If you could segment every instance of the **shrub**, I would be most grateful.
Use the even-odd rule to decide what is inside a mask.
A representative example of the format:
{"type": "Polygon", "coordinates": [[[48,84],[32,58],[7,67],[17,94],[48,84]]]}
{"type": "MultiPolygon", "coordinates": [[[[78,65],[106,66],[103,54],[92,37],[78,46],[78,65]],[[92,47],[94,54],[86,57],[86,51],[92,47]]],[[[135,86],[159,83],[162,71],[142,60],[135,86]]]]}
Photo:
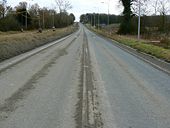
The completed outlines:
{"type": "Polygon", "coordinates": [[[20,25],[16,19],[15,16],[11,15],[9,15],[4,18],[0,19],[0,31],[13,31],[20,30],[20,25]]]}
{"type": "Polygon", "coordinates": [[[160,42],[162,46],[166,48],[170,48],[170,39],[166,38],[168,37],[163,37],[160,42]]]}

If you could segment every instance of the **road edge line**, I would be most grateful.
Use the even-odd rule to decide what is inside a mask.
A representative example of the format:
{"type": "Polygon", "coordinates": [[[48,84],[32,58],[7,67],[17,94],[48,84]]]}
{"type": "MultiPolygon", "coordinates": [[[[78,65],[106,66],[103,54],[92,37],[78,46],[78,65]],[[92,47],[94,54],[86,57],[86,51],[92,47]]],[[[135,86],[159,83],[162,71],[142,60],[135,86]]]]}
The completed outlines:
{"type": "Polygon", "coordinates": [[[142,54],[147,57],[151,57],[153,60],[153,58],[160,63],[170,64],[168,63],[163,61],[158,58],[157,58],[154,56],[152,56],[148,54],[142,52],[138,52],[137,50],[122,44],[121,44],[118,42],[114,40],[112,40],[113,43],[112,43],[115,47],[114,42],[115,43],[120,46],[115,46],[118,47],[128,53],[138,58],[151,65],[157,69],[162,71],[168,74],[169,75],[170,75],[170,71],[169,71],[166,69],[152,62],[147,59],[146,59],[143,57],[134,53],[127,49],[130,48],[131,50],[135,50],[133,51],[140,53],[138,54],[142,54]],[[127,48],[122,48],[125,47],[127,48]],[[124,46],[121,46],[122,45],[124,46]]]}
{"type": "Polygon", "coordinates": [[[166,68],[162,67],[159,65],[154,63],[149,60],[150,59],[153,59],[159,63],[161,63],[167,66],[168,68],[170,65],[170,63],[168,63],[154,56],[150,55],[146,53],[136,51],[138,50],[133,48],[118,42],[119,41],[114,40],[99,34],[95,32],[94,32],[86,27],[89,31],[97,35],[101,38],[105,40],[109,41],[109,43],[110,43],[116,47],[117,47],[126,52],[132,55],[145,62],[149,64],[153,67],[165,73],[170,76],[170,70],[166,68]],[[138,52],[136,53],[141,54],[141,56],[134,53],[134,52],[138,52]],[[149,59],[145,59],[143,56],[142,58],[142,55],[146,57],[147,58],[148,57],[149,59]]]}

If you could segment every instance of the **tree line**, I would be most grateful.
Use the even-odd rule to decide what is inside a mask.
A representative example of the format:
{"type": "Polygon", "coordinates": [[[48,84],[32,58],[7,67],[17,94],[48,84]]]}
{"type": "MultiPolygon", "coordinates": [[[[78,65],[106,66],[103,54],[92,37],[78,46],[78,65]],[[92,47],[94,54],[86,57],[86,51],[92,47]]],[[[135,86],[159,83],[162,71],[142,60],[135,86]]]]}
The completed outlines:
{"type": "Polygon", "coordinates": [[[74,14],[70,14],[66,11],[72,7],[68,1],[58,0],[56,0],[56,4],[60,9],[58,13],[55,9],[49,9],[46,7],[41,8],[37,3],[34,4],[28,7],[27,2],[20,2],[16,7],[12,8],[12,7],[7,5],[7,1],[5,0],[4,0],[0,2],[0,31],[10,31],[15,30],[28,29],[28,30],[32,29],[36,29],[43,28],[41,29],[64,27],[70,25],[74,23],[75,18],[74,14]]]}
{"type": "Polygon", "coordinates": [[[170,10],[170,1],[168,0],[120,0],[124,8],[123,13],[123,18],[121,22],[120,28],[118,32],[120,34],[130,34],[136,32],[137,27],[137,18],[135,18],[139,16],[139,5],[140,7],[140,11],[142,20],[141,25],[142,31],[143,33],[147,32],[147,28],[152,28],[154,27],[157,31],[165,33],[169,33],[170,29],[170,17],[168,14],[170,10]],[[153,12],[152,14],[150,13],[153,12]]]}
{"type": "MultiPolygon", "coordinates": [[[[80,17],[80,22],[92,24],[92,26],[97,26],[99,24],[103,25],[107,25],[108,23],[108,14],[91,13],[86,13],[88,14],[82,14],[80,17]]],[[[113,24],[120,23],[120,22],[122,18],[122,16],[113,15],[109,15],[109,24],[113,24]]]]}
{"type": "MultiPolygon", "coordinates": [[[[170,31],[170,15],[168,15],[170,12],[170,1],[168,0],[140,0],[141,10],[141,33],[148,33],[154,30],[155,31],[163,33],[169,33],[170,31]]],[[[138,24],[139,0],[119,0],[120,4],[124,7],[123,12],[119,15],[109,15],[109,24],[113,24],[117,23],[120,24],[120,25],[118,33],[121,34],[136,34],[138,29],[138,24]]],[[[89,23],[93,25],[93,26],[97,26],[98,24],[102,25],[103,24],[107,25],[108,14],[102,14],[90,13],[92,14],[87,13],[80,16],[80,21],[85,23],[89,23]]]]}

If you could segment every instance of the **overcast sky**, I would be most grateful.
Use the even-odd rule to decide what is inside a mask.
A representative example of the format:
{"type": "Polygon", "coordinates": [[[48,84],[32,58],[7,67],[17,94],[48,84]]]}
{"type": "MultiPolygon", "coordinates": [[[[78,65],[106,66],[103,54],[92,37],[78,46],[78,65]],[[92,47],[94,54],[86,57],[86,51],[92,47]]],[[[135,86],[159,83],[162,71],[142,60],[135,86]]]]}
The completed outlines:
{"type": "MultiPolygon", "coordinates": [[[[121,8],[120,6],[119,8],[119,3],[118,1],[120,0],[110,0],[110,3],[109,0],[69,0],[67,1],[71,1],[70,2],[73,7],[70,11],[69,9],[69,13],[73,13],[76,17],[76,21],[79,21],[79,18],[81,14],[90,13],[94,13],[92,12],[99,13],[97,12],[102,13],[108,13],[108,2],[109,4],[109,8],[110,14],[120,14],[122,9],[121,8]]],[[[38,3],[41,7],[45,7],[52,8],[57,7],[55,3],[55,0],[7,0],[8,4],[14,6],[18,5],[19,2],[26,1],[31,5],[31,4],[38,3]]]]}

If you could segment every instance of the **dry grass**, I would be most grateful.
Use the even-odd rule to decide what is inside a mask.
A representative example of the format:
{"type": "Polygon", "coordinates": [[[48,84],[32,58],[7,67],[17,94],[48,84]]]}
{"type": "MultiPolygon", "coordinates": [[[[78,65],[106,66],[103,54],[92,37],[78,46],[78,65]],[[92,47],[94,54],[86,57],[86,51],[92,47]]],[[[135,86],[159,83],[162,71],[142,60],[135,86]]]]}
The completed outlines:
{"type": "Polygon", "coordinates": [[[73,32],[77,30],[77,25],[76,27],[70,26],[66,28],[56,29],[56,31],[49,30],[45,30],[41,33],[39,33],[36,31],[27,31],[22,33],[20,32],[8,32],[6,33],[0,32],[0,61],[2,61],[4,60],[28,51],[35,48],[50,42],[65,36],[68,35],[73,32]]]}

